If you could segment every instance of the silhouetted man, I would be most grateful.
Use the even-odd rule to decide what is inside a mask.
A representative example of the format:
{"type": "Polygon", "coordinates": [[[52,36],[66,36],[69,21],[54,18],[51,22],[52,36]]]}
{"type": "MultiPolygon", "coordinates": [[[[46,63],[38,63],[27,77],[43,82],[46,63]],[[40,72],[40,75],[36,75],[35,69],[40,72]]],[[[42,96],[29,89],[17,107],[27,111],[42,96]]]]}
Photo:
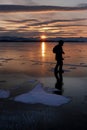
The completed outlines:
{"type": "Polygon", "coordinates": [[[56,45],[53,49],[53,53],[55,53],[55,58],[57,62],[55,67],[54,72],[55,73],[60,72],[58,73],[63,73],[62,66],[63,68],[63,59],[64,61],[62,54],[64,54],[62,46],[63,46],[64,42],[63,40],[60,40],[58,45],[56,45]]]}

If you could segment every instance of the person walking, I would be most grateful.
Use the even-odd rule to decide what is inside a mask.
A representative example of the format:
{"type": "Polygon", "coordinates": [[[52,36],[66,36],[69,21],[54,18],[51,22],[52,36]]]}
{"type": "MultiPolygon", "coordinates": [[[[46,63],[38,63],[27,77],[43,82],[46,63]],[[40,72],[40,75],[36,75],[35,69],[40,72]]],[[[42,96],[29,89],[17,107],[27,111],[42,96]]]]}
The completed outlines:
{"type": "Polygon", "coordinates": [[[64,72],[62,68],[63,68],[63,63],[64,57],[63,59],[63,54],[65,54],[62,47],[64,43],[63,39],[62,41],[61,39],[58,44],[53,48],[53,53],[55,53],[55,60],[57,61],[56,64],[54,71],[55,73],[60,72],[58,73],[63,73],[64,72]]]}

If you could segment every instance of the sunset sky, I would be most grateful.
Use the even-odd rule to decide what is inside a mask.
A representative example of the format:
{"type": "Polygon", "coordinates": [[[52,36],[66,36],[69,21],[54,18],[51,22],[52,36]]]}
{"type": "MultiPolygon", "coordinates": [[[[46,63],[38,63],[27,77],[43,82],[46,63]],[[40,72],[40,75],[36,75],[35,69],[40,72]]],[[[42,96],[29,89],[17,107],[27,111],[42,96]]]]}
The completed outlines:
{"type": "Polygon", "coordinates": [[[87,0],[0,0],[0,36],[8,36],[27,37],[41,37],[42,34],[46,35],[46,37],[87,37],[87,0]]]}

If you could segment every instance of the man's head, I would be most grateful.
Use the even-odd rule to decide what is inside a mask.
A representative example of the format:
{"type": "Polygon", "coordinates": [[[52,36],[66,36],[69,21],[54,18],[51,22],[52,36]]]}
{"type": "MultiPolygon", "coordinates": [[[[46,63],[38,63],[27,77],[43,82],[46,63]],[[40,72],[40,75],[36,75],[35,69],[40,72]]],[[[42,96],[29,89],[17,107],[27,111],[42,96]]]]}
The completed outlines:
{"type": "Polygon", "coordinates": [[[63,46],[64,42],[63,40],[59,40],[59,45],[62,46],[63,46]]]}

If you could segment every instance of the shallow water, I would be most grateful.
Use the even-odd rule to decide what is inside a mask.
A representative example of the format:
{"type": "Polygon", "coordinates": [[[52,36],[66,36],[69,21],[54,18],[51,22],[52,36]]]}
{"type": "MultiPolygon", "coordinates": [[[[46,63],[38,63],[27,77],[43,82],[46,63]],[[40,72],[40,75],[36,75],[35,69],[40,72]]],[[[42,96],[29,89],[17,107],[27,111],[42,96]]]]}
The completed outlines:
{"type": "MultiPolygon", "coordinates": [[[[8,73],[21,73],[26,74],[30,76],[35,76],[39,77],[48,76],[52,76],[54,75],[53,72],[55,65],[56,61],[55,60],[55,56],[52,51],[53,47],[58,43],[54,43],[40,42],[42,43],[34,42],[13,42],[8,42],[4,43],[0,43],[0,72],[1,74],[8,73]]],[[[81,76],[79,77],[87,76],[87,43],[66,43],[66,41],[63,47],[65,53],[64,58],[64,65],[63,67],[65,71],[64,76],[81,76]]]]}

